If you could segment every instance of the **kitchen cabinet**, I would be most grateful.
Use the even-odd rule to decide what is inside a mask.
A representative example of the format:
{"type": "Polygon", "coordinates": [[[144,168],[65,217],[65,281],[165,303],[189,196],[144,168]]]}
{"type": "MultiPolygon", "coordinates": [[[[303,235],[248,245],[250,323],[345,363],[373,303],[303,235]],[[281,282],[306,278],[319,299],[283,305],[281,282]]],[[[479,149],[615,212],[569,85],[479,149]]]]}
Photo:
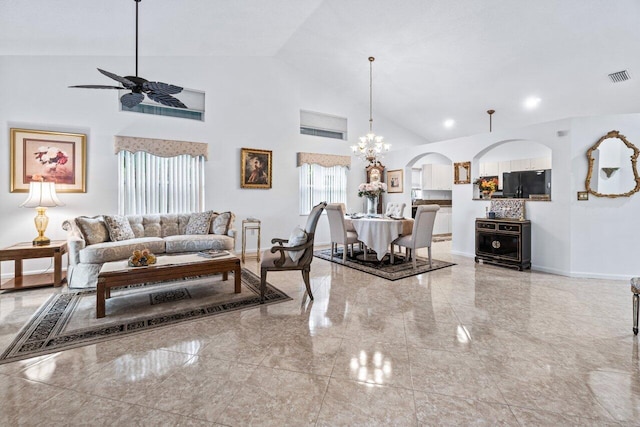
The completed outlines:
{"type": "Polygon", "coordinates": [[[498,176],[500,190],[502,187],[502,181],[503,173],[513,171],[542,170],[551,169],[551,165],[552,161],[551,157],[539,157],[541,158],[525,159],[519,159],[507,161],[491,162],[483,162],[479,164],[479,177],[494,176],[498,176]]]}
{"type": "Polygon", "coordinates": [[[531,159],[530,167],[531,165],[531,170],[542,170],[551,169],[551,158],[549,157],[543,157],[539,158],[531,159]]]}
{"type": "Polygon", "coordinates": [[[422,166],[422,190],[452,190],[453,174],[453,170],[452,165],[432,164],[426,164],[422,166]]]}
{"type": "Polygon", "coordinates": [[[434,235],[439,234],[450,234],[452,229],[452,207],[448,206],[441,206],[436,215],[433,232],[434,235]]]}
{"type": "Polygon", "coordinates": [[[479,176],[481,177],[490,176],[497,176],[499,172],[499,162],[482,162],[484,163],[480,163],[480,172],[479,176]]]}
{"type": "Polygon", "coordinates": [[[412,168],[412,176],[411,174],[412,181],[411,179],[412,185],[411,189],[421,189],[422,187],[422,170],[418,168],[412,168]]]}
{"type": "Polygon", "coordinates": [[[485,263],[507,267],[516,268],[521,271],[524,269],[531,268],[531,221],[517,221],[501,219],[491,219],[477,218],[475,225],[475,262],[477,263],[481,260],[485,263]]]}
{"type": "Polygon", "coordinates": [[[511,171],[520,171],[531,170],[531,159],[519,159],[515,160],[511,160],[510,165],[511,167],[511,171]]]}

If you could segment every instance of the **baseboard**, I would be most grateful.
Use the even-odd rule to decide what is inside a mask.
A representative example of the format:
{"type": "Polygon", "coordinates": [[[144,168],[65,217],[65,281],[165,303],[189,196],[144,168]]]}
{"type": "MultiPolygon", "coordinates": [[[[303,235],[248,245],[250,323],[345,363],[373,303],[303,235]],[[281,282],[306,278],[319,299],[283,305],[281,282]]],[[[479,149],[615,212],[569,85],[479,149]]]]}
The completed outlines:
{"type": "Polygon", "coordinates": [[[638,276],[630,275],[622,275],[608,274],[585,272],[572,272],[567,276],[574,278],[585,278],[594,279],[613,280],[630,281],[630,279],[638,276]]]}

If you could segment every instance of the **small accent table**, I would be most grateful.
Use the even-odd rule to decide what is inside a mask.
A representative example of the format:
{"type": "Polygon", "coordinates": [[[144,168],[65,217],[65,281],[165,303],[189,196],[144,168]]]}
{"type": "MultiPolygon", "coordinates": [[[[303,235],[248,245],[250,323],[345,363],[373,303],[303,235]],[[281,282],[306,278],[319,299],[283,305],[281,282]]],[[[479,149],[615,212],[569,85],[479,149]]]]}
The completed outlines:
{"type": "Polygon", "coordinates": [[[258,263],[260,262],[260,243],[261,225],[261,221],[257,219],[246,219],[242,221],[242,251],[241,255],[242,263],[246,262],[245,261],[246,243],[246,234],[247,230],[257,230],[257,253],[256,255],[258,263]]]}
{"type": "Polygon", "coordinates": [[[66,240],[61,240],[57,241],[51,241],[50,245],[42,246],[33,246],[31,242],[25,243],[19,243],[6,248],[0,249],[0,266],[2,261],[14,261],[14,278],[4,283],[0,284],[0,290],[14,290],[54,285],[52,286],[59,287],[66,278],[66,272],[62,272],[62,255],[67,252],[67,244],[66,240]],[[25,259],[46,258],[47,257],[54,257],[54,269],[53,273],[43,273],[22,276],[22,261],[25,259]]]}

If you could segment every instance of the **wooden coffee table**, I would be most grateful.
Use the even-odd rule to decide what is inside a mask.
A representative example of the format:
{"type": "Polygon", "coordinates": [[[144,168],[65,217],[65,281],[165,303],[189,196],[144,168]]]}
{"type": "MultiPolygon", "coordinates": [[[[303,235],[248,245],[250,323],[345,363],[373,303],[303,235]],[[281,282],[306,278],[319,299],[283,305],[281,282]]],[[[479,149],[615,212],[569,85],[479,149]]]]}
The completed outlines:
{"type": "Polygon", "coordinates": [[[111,288],[148,282],[168,281],[195,276],[202,276],[222,273],[224,281],[228,280],[228,274],[231,270],[234,274],[235,293],[241,293],[241,272],[240,259],[232,255],[211,259],[192,254],[165,256],[159,256],[156,264],[146,267],[129,267],[126,261],[107,262],[103,265],[98,276],[96,308],[96,318],[105,317],[105,300],[110,298],[111,288]]]}

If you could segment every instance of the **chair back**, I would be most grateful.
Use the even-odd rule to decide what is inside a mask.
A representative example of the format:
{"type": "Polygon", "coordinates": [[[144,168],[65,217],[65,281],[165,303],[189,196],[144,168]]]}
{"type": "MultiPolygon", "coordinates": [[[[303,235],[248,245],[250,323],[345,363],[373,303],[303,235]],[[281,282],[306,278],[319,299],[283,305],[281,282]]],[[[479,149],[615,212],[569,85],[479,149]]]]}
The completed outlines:
{"type": "Polygon", "coordinates": [[[307,222],[305,226],[305,230],[308,234],[311,233],[315,233],[315,231],[317,224],[322,212],[328,204],[326,202],[322,202],[317,205],[313,207],[308,217],[307,222]]]}
{"type": "Polygon", "coordinates": [[[385,215],[385,216],[402,217],[403,217],[404,213],[404,210],[406,206],[406,203],[397,203],[391,202],[387,204],[385,215]]]}
{"type": "Polygon", "coordinates": [[[345,226],[343,205],[338,203],[327,204],[326,208],[327,216],[329,223],[331,238],[331,242],[340,243],[346,242],[346,235],[347,235],[345,226]]]}
{"type": "Polygon", "coordinates": [[[313,252],[314,248],[313,244],[316,226],[323,210],[324,210],[327,205],[327,202],[322,202],[317,205],[313,207],[310,213],[305,227],[305,231],[307,234],[307,242],[312,242],[311,246],[307,248],[302,256],[298,261],[297,265],[300,266],[310,265],[313,259],[313,252]]]}
{"type": "Polygon", "coordinates": [[[412,232],[412,238],[413,248],[418,248],[430,246],[432,238],[434,224],[437,212],[440,208],[440,206],[436,204],[432,205],[420,205],[417,209],[412,232]]]}

